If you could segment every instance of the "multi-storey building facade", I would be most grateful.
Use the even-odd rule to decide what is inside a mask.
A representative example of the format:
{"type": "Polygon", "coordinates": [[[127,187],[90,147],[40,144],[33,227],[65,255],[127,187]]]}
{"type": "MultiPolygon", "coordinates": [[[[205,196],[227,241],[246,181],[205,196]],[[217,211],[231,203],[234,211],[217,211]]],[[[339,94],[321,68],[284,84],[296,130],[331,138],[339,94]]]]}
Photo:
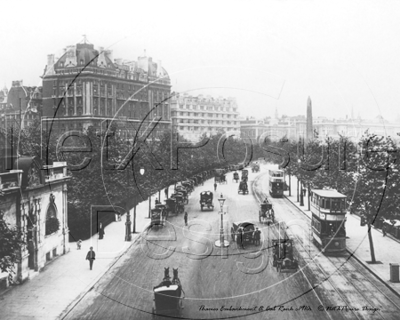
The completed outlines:
{"type": "Polygon", "coordinates": [[[69,235],[67,205],[67,183],[70,178],[67,174],[67,166],[65,162],[56,162],[49,166],[42,167],[37,158],[22,156],[16,159],[14,169],[0,172],[0,216],[3,221],[13,228],[18,228],[23,234],[23,239],[25,243],[19,252],[20,259],[17,264],[14,280],[23,281],[30,278],[39,271],[52,259],[69,251],[69,235]]]}
{"type": "Polygon", "coordinates": [[[213,135],[219,132],[224,132],[240,136],[240,122],[238,118],[237,103],[234,98],[213,98],[210,96],[192,96],[185,94],[174,94],[171,98],[171,119],[174,130],[188,140],[196,142],[200,139],[203,134],[213,135]]]}
{"type": "Polygon", "coordinates": [[[8,128],[12,127],[17,128],[21,127],[22,129],[27,126],[32,124],[36,120],[41,118],[42,110],[42,87],[30,86],[24,86],[22,80],[18,81],[13,81],[10,90],[3,89],[7,96],[3,98],[3,102],[0,106],[1,122],[1,128],[8,128]]]}
{"type": "Polygon", "coordinates": [[[55,59],[54,55],[48,55],[48,61],[43,77],[43,99],[44,121],[51,122],[52,130],[62,131],[74,129],[81,130],[90,126],[100,127],[105,120],[121,122],[131,134],[144,122],[150,123],[154,118],[161,118],[157,126],[157,133],[170,128],[170,117],[169,100],[171,84],[168,74],[159,62],[153,62],[151,57],[143,56],[138,58],[138,61],[124,61],[120,59],[112,60],[112,51],[100,48],[96,50],[93,45],[85,41],[74,46],[68,46],[63,54],[59,59],[55,59]]]}

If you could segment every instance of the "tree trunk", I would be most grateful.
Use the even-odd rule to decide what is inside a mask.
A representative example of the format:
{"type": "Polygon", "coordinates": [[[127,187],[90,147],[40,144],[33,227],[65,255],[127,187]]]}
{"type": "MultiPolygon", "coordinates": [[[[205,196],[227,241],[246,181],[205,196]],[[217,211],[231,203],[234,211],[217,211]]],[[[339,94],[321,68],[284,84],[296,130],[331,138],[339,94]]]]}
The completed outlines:
{"type": "Polygon", "coordinates": [[[299,181],[298,177],[296,177],[297,183],[297,202],[299,202],[299,181]]]}
{"type": "Polygon", "coordinates": [[[372,232],[371,231],[372,226],[369,222],[368,225],[368,235],[370,247],[371,258],[371,262],[374,263],[376,262],[374,248],[372,236],[372,232]]]}
{"type": "Polygon", "coordinates": [[[289,173],[289,197],[291,197],[291,176],[289,173]]]}
{"type": "Polygon", "coordinates": [[[310,185],[309,182],[307,186],[308,190],[308,211],[310,211],[310,193],[311,187],[310,189],[310,185]]]}

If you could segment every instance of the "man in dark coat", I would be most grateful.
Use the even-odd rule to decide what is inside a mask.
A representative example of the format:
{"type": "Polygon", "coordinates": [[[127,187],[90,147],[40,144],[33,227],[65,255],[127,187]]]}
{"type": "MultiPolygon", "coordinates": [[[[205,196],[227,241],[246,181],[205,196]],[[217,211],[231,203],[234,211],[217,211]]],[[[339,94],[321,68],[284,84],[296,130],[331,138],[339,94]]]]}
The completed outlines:
{"type": "Polygon", "coordinates": [[[93,263],[95,259],[95,252],[93,251],[93,247],[90,247],[90,251],[88,251],[86,258],[86,260],[89,260],[90,268],[91,271],[92,269],[93,263]]]}
{"type": "Polygon", "coordinates": [[[242,247],[240,248],[245,249],[244,244],[244,231],[243,227],[240,227],[238,230],[238,235],[239,247],[242,247]]]}
{"type": "Polygon", "coordinates": [[[261,232],[258,228],[257,226],[256,229],[253,234],[254,242],[256,246],[260,245],[261,232]]]}

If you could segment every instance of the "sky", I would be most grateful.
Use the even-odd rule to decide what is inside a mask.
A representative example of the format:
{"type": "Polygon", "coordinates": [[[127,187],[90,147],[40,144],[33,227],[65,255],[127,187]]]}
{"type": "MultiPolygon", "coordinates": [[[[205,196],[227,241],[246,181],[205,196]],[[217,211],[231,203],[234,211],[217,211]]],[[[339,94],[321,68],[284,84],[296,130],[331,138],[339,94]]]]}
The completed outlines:
{"type": "Polygon", "coordinates": [[[353,114],[362,118],[374,118],[379,115],[392,122],[400,113],[400,2],[379,0],[315,1],[215,1],[151,1],[50,1],[8,1],[2,4],[0,67],[0,85],[10,87],[13,80],[23,80],[24,85],[40,85],[48,53],[60,57],[65,47],[81,42],[85,33],[89,42],[113,50],[113,57],[134,61],[145,52],[156,61],[161,60],[171,79],[172,91],[236,98],[240,115],[261,118],[274,115],[276,109],[279,115],[305,115],[308,95],[312,99],[314,117],[319,116],[342,118],[353,114]]]}

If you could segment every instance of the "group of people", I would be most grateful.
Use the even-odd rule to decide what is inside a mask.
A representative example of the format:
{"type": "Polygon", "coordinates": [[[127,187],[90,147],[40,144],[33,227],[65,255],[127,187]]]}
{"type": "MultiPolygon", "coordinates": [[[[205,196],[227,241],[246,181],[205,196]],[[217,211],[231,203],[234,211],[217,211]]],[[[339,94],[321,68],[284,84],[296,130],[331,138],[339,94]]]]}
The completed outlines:
{"type": "MultiPolygon", "coordinates": [[[[245,242],[245,230],[242,226],[238,228],[236,234],[236,240],[238,248],[246,249],[245,248],[244,244],[245,242]]],[[[257,226],[256,228],[252,234],[252,242],[255,246],[259,246],[260,245],[261,235],[261,231],[260,231],[257,226]]]]}

